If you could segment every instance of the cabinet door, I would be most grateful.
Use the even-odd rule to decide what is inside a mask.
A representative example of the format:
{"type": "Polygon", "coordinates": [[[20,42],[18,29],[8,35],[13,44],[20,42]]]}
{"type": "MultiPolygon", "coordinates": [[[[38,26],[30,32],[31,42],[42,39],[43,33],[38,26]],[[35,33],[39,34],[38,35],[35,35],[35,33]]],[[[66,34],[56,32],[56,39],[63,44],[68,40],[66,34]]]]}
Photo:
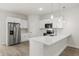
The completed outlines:
{"type": "Polygon", "coordinates": [[[40,28],[44,28],[45,25],[44,20],[41,20],[40,23],[40,28]]]}
{"type": "Polygon", "coordinates": [[[57,20],[59,19],[55,18],[53,20],[53,28],[57,28],[58,27],[57,24],[58,26],[58,21],[57,20]]]}
{"type": "Polygon", "coordinates": [[[5,21],[10,22],[14,22],[14,19],[11,17],[7,17],[7,20],[5,21]]]}
{"type": "Polygon", "coordinates": [[[13,18],[15,23],[21,23],[21,19],[17,18],[13,18]]]}
{"type": "Polygon", "coordinates": [[[21,42],[28,41],[28,33],[25,34],[21,33],[21,42]]]}
{"type": "Polygon", "coordinates": [[[54,18],[53,21],[53,27],[56,28],[63,28],[63,24],[64,26],[62,18],[54,18]]]}
{"type": "Polygon", "coordinates": [[[7,17],[7,22],[9,22],[20,23],[21,21],[21,19],[12,17],[7,17]]]}
{"type": "Polygon", "coordinates": [[[40,28],[45,28],[45,24],[48,23],[53,23],[53,20],[49,19],[44,19],[40,21],[40,28]]]}
{"type": "Polygon", "coordinates": [[[27,28],[27,20],[21,20],[21,28],[27,28]]]}

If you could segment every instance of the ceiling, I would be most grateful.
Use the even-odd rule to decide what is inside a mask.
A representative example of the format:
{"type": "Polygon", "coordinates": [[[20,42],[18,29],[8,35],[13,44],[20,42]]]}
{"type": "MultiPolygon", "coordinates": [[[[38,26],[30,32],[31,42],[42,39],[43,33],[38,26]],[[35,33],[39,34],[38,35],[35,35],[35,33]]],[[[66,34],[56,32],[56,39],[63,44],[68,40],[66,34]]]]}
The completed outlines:
{"type": "Polygon", "coordinates": [[[65,9],[68,8],[78,7],[79,5],[78,3],[0,3],[0,10],[3,10],[16,13],[27,15],[32,14],[44,14],[57,11],[58,10],[62,10],[65,5],[65,9]],[[38,10],[38,8],[43,8],[43,10],[41,11],[38,10]]]}

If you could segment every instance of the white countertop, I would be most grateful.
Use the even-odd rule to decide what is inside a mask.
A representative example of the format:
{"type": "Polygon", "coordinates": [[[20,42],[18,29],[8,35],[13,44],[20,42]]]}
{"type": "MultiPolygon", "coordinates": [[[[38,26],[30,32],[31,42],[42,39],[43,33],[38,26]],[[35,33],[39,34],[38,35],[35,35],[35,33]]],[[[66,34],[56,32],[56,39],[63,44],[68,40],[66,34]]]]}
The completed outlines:
{"type": "Polygon", "coordinates": [[[71,35],[70,33],[63,33],[59,34],[55,36],[41,36],[29,38],[29,40],[34,40],[40,42],[44,44],[49,45],[53,44],[61,40],[62,40],[67,37],[71,35]]]}

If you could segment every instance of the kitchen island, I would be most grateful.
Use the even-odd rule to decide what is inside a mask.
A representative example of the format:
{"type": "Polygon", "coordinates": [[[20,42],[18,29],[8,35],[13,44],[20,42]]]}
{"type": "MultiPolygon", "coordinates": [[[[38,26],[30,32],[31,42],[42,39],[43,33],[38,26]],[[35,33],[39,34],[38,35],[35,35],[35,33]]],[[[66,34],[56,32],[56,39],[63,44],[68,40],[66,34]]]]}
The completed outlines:
{"type": "Polygon", "coordinates": [[[30,56],[56,56],[60,55],[63,50],[67,47],[67,41],[68,37],[72,34],[68,33],[60,33],[60,34],[53,36],[43,36],[33,37],[29,39],[30,41],[30,56]]]}

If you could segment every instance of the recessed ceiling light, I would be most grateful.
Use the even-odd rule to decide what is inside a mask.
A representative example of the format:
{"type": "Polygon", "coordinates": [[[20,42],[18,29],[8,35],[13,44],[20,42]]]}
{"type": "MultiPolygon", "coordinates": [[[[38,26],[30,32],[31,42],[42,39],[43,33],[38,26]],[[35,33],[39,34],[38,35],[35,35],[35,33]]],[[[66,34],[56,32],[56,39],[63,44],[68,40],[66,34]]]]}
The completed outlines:
{"type": "Polygon", "coordinates": [[[42,8],[37,9],[40,11],[41,11],[44,9],[42,8]]]}
{"type": "Polygon", "coordinates": [[[53,19],[53,15],[51,15],[51,19],[53,19]]]}

